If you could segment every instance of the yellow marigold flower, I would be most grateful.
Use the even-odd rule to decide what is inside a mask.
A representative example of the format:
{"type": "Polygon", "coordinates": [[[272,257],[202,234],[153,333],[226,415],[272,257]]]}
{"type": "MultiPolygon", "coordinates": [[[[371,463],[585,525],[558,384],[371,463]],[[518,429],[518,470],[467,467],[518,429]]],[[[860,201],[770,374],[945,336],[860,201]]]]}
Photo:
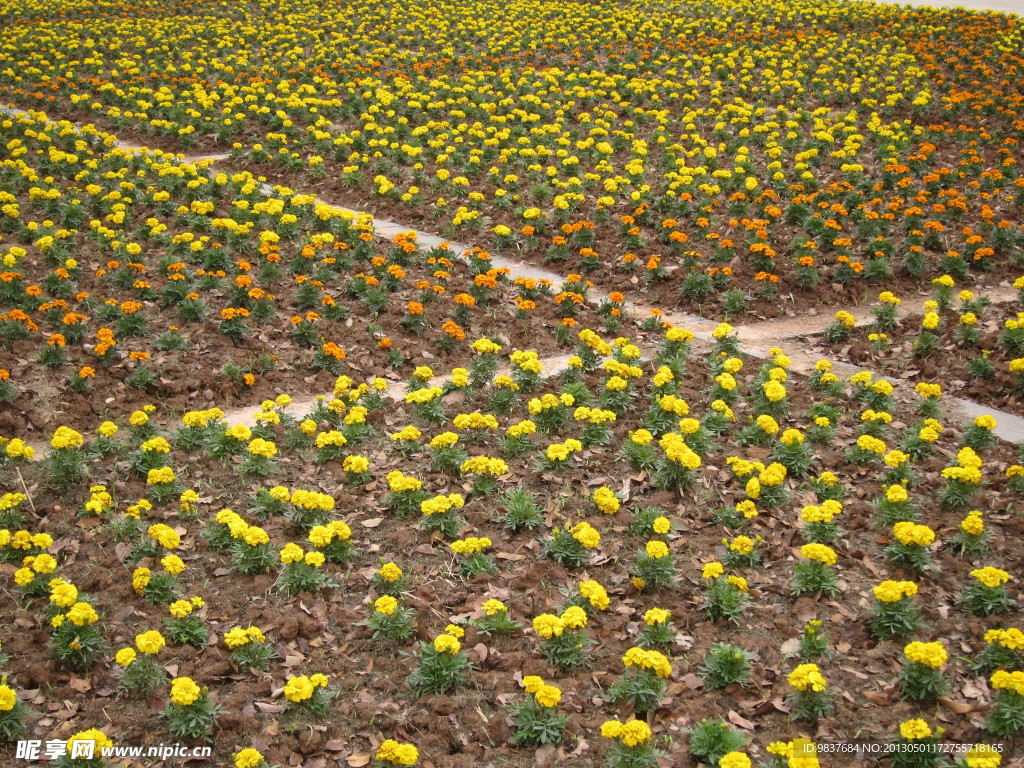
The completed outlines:
{"type": "Polygon", "coordinates": [[[942,667],[946,662],[948,655],[941,642],[920,642],[914,641],[905,646],[904,654],[909,661],[916,662],[935,669],[942,667]]]}
{"type": "Polygon", "coordinates": [[[285,698],[294,703],[300,703],[312,697],[316,687],[308,676],[304,676],[291,677],[287,681],[283,691],[285,698]]]}
{"type": "Polygon", "coordinates": [[[925,720],[916,718],[901,723],[899,727],[900,733],[903,738],[909,740],[918,740],[928,738],[933,732],[925,720]]]}
{"type": "Polygon", "coordinates": [[[387,562],[378,569],[377,574],[385,581],[392,583],[399,580],[403,574],[402,569],[393,562],[387,562]]]}
{"type": "Polygon", "coordinates": [[[507,608],[504,603],[496,599],[487,599],[480,608],[488,616],[492,616],[502,611],[507,611],[507,608]]]}
{"type": "Polygon", "coordinates": [[[578,588],[581,595],[587,599],[593,607],[602,610],[606,610],[610,604],[610,600],[605,589],[599,582],[592,580],[587,580],[580,583],[578,588]]]}
{"type": "Polygon", "coordinates": [[[835,565],[837,561],[837,554],[832,548],[823,544],[812,543],[801,546],[801,556],[805,558],[823,563],[830,566],[835,565]]]}
{"type": "Polygon", "coordinates": [[[549,685],[542,685],[534,694],[536,701],[543,706],[550,708],[554,707],[560,702],[562,695],[562,691],[557,687],[549,685]]]}
{"type": "Polygon", "coordinates": [[[174,575],[180,574],[185,569],[185,565],[181,558],[175,555],[167,555],[161,559],[161,564],[166,571],[171,574],[174,575]]]}
{"type": "Polygon", "coordinates": [[[532,620],[533,627],[540,637],[547,639],[562,635],[565,629],[565,623],[560,617],[547,613],[539,615],[532,620]]]}
{"type": "Polygon", "coordinates": [[[566,627],[572,629],[583,628],[587,626],[588,619],[585,611],[578,606],[570,606],[561,614],[560,618],[566,627]]]}
{"type": "Polygon", "coordinates": [[[533,694],[537,691],[545,684],[541,677],[533,675],[524,676],[521,682],[521,685],[528,693],[533,694]]]}
{"type": "Polygon", "coordinates": [[[1024,672],[1020,671],[1016,671],[1010,672],[1006,670],[999,670],[990,677],[991,687],[998,690],[1010,690],[1020,695],[1024,696],[1024,672]]]}
{"type": "Polygon", "coordinates": [[[400,743],[392,739],[387,739],[381,744],[376,753],[377,760],[385,760],[394,764],[408,766],[414,765],[418,759],[418,750],[414,745],[410,744],[400,743]]]}
{"type": "Polygon", "coordinates": [[[300,562],[304,559],[305,552],[296,543],[288,543],[281,549],[279,554],[281,562],[285,564],[300,562]]]}
{"type": "Polygon", "coordinates": [[[234,757],[234,764],[235,768],[259,768],[264,762],[264,756],[257,750],[253,748],[246,748],[239,751],[234,757]]]}
{"type": "Polygon", "coordinates": [[[80,741],[85,742],[93,742],[95,751],[101,751],[104,747],[113,747],[113,742],[101,731],[97,729],[88,729],[88,730],[76,733],[69,738],[66,745],[66,754],[76,754],[75,743],[80,741]]]}
{"type": "Polygon", "coordinates": [[[702,578],[709,579],[718,578],[724,574],[724,567],[721,562],[714,561],[704,564],[702,571],[702,578]]]}
{"type": "Polygon", "coordinates": [[[1002,755],[991,744],[974,744],[967,753],[965,758],[965,762],[968,768],[999,768],[1002,761],[1002,755]]]}
{"type": "Polygon", "coordinates": [[[798,665],[788,676],[788,682],[795,690],[803,692],[809,690],[820,692],[826,690],[827,686],[826,680],[821,674],[817,665],[812,663],[798,665]]]}
{"type": "Polygon", "coordinates": [[[130,648],[121,648],[115,655],[115,663],[121,666],[128,666],[136,660],[137,655],[134,649],[130,648]]]}
{"type": "Polygon", "coordinates": [[[603,723],[600,730],[603,737],[611,739],[618,738],[622,731],[623,725],[620,721],[615,720],[611,720],[603,723]]]}
{"type": "Polygon", "coordinates": [[[193,604],[187,600],[178,600],[170,604],[169,609],[170,613],[177,618],[182,618],[191,614],[193,610],[193,604]]]}
{"type": "Polygon", "coordinates": [[[894,536],[904,545],[910,545],[927,546],[933,543],[935,539],[935,534],[933,530],[926,526],[907,521],[903,521],[895,524],[893,527],[894,536]]]}
{"type": "Polygon", "coordinates": [[[658,559],[669,556],[669,548],[665,543],[659,540],[650,540],[645,546],[645,551],[648,557],[658,559]]]}
{"type": "Polygon", "coordinates": [[[79,602],[73,605],[68,611],[66,615],[68,621],[79,627],[91,624],[97,621],[100,618],[94,608],[89,603],[79,602]]]}
{"type": "Polygon", "coordinates": [[[80,433],[66,426],[61,426],[55,432],[51,439],[50,444],[53,449],[58,450],[70,448],[77,448],[82,446],[84,442],[84,438],[80,433]]]}
{"type": "Polygon", "coordinates": [[[191,678],[185,677],[177,678],[171,681],[170,696],[171,702],[183,706],[187,706],[192,704],[200,698],[202,692],[199,686],[191,678]]]}
{"type": "Polygon", "coordinates": [[[597,507],[606,514],[613,514],[619,510],[621,503],[614,491],[602,485],[594,492],[592,497],[597,507]]]}
{"type": "Polygon", "coordinates": [[[671,612],[667,610],[659,608],[651,608],[646,611],[644,615],[644,621],[647,626],[653,626],[665,623],[671,619],[671,612]]]}
{"type": "Polygon", "coordinates": [[[909,597],[918,594],[918,587],[914,582],[908,581],[900,581],[886,580],[877,585],[873,589],[873,594],[880,602],[892,603],[900,601],[905,597],[909,597]]]}
{"type": "Polygon", "coordinates": [[[1000,586],[1010,580],[1010,574],[1000,569],[990,566],[986,566],[980,569],[973,570],[969,573],[979,583],[989,588],[994,588],[1000,586]]]}
{"type": "Polygon", "coordinates": [[[448,634],[440,634],[435,638],[433,643],[435,650],[439,653],[446,653],[453,654],[458,653],[461,649],[461,645],[458,639],[448,634]]]}
{"type": "Polygon", "coordinates": [[[601,538],[600,533],[588,523],[584,521],[577,524],[570,529],[572,535],[584,548],[594,548],[600,545],[601,538]]]}
{"type": "Polygon", "coordinates": [[[719,768],[751,768],[751,759],[743,752],[734,751],[726,754],[719,761],[719,768]]]}
{"type": "Polygon", "coordinates": [[[970,512],[959,524],[960,529],[966,533],[971,535],[978,536],[982,534],[986,528],[980,511],[975,510],[970,512]]]}

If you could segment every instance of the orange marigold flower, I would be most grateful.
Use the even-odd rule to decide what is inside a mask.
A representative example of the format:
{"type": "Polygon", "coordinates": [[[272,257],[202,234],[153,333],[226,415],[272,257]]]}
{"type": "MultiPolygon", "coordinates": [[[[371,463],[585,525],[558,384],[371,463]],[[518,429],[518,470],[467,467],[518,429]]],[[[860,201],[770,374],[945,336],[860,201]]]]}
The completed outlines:
{"type": "Polygon", "coordinates": [[[335,342],[328,342],[322,345],[322,352],[324,355],[332,357],[340,361],[346,359],[346,354],[335,342]]]}

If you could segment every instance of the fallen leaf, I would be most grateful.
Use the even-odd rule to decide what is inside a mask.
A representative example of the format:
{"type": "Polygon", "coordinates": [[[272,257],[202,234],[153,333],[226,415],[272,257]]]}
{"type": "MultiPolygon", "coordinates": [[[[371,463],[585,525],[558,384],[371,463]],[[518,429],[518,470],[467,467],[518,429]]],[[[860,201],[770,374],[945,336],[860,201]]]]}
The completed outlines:
{"type": "Polygon", "coordinates": [[[371,753],[356,753],[346,758],[347,765],[353,768],[360,768],[369,764],[372,757],[371,753]]]}
{"type": "Polygon", "coordinates": [[[729,721],[741,728],[748,730],[752,730],[756,727],[752,721],[748,720],[732,710],[729,710],[728,715],[727,714],[729,721]]]}
{"type": "Polygon", "coordinates": [[[363,527],[369,528],[373,528],[377,527],[382,523],[385,518],[381,517],[360,521],[360,523],[363,527]]]}
{"type": "Polygon", "coordinates": [[[942,707],[957,714],[964,714],[985,709],[984,705],[978,706],[973,705],[963,702],[954,700],[947,696],[940,696],[936,699],[942,707]]]}
{"type": "Polygon", "coordinates": [[[790,655],[795,654],[799,651],[800,645],[800,638],[795,637],[784,641],[780,647],[780,652],[784,655],[790,655]]]}
{"type": "Polygon", "coordinates": [[[90,680],[73,677],[71,677],[68,684],[72,689],[81,693],[86,693],[92,689],[92,685],[90,680]]]}
{"type": "Polygon", "coordinates": [[[488,656],[488,650],[487,646],[483,643],[479,643],[474,646],[474,651],[479,655],[481,663],[485,663],[488,656]]]}
{"type": "Polygon", "coordinates": [[[704,682],[702,678],[695,674],[689,673],[682,678],[682,682],[689,688],[692,690],[696,690],[704,686],[704,682]]]}

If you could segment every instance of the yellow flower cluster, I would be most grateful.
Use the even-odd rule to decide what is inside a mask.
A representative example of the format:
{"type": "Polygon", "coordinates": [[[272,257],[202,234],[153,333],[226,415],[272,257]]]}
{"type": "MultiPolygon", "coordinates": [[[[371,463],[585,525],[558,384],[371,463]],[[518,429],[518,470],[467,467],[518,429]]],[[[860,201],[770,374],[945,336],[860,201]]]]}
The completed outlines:
{"type": "Polygon", "coordinates": [[[842,503],[836,500],[829,499],[824,501],[819,505],[809,505],[802,508],[800,515],[802,521],[806,523],[831,523],[843,510],[842,503]]]}
{"type": "Polygon", "coordinates": [[[491,539],[486,537],[470,537],[452,542],[450,546],[453,552],[460,554],[465,554],[481,552],[492,545],[491,539]]]}
{"type": "Polygon", "coordinates": [[[172,679],[170,690],[170,701],[180,706],[188,706],[196,702],[202,694],[202,690],[191,678],[185,677],[172,679]]]}
{"type": "Polygon", "coordinates": [[[594,425],[615,422],[617,417],[613,411],[596,408],[592,408],[585,406],[579,406],[574,411],[574,419],[577,421],[586,422],[594,425]]]}
{"type": "Polygon", "coordinates": [[[447,449],[455,446],[459,440],[459,435],[453,432],[444,432],[431,439],[428,445],[433,450],[447,449]]]}
{"type": "Polygon", "coordinates": [[[148,536],[161,546],[167,549],[174,549],[178,547],[181,541],[180,536],[176,531],[165,524],[158,523],[150,526],[147,531],[148,536]]]}
{"type": "Polygon", "coordinates": [[[600,583],[594,580],[587,580],[580,582],[578,587],[580,595],[588,600],[591,606],[600,610],[607,610],[610,603],[610,599],[606,590],[600,583]]]}
{"type": "Polygon", "coordinates": [[[56,450],[80,448],[83,445],[84,439],[80,433],[66,426],[60,426],[54,433],[50,441],[51,447],[56,450]]]}
{"type": "Polygon", "coordinates": [[[718,764],[720,768],[751,768],[751,759],[743,752],[734,751],[726,754],[720,758],[718,764]]]}
{"type": "Polygon", "coordinates": [[[533,695],[538,703],[545,707],[550,708],[557,706],[561,699],[562,695],[562,691],[557,687],[545,684],[542,678],[534,675],[524,676],[521,682],[522,687],[529,693],[533,695]]]}
{"type": "Polygon", "coordinates": [[[877,585],[873,589],[873,593],[876,599],[882,602],[889,603],[893,603],[898,602],[906,597],[915,596],[918,592],[918,587],[913,581],[900,581],[886,580],[877,585]]]}
{"type": "Polygon", "coordinates": [[[790,686],[796,690],[802,692],[809,690],[819,692],[826,690],[827,686],[827,682],[821,674],[817,665],[812,663],[799,664],[789,675],[787,679],[790,686]]]}
{"type": "Polygon", "coordinates": [[[392,739],[386,739],[376,751],[375,756],[377,760],[387,761],[396,765],[411,766],[417,762],[419,755],[417,748],[411,744],[398,742],[392,739]]]}
{"type": "Polygon", "coordinates": [[[699,455],[690,448],[683,436],[677,433],[669,432],[662,436],[659,443],[667,459],[690,470],[695,470],[701,466],[702,461],[699,455]]]}
{"type": "Polygon", "coordinates": [[[655,607],[647,610],[644,615],[644,623],[648,626],[654,626],[666,623],[671,620],[671,612],[667,610],[655,607]]]}
{"type": "Polygon", "coordinates": [[[1003,570],[990,566],[986,566],[980,569],[973,570],[969,573],[977,582],[989,588],[995,588],[1004,584],[1010,580],[1010,574],[1003,570]]]}
{"type": "Polygon", "coordinates": [[[633,719],[625,723],[615,720],[605,721],[601,727],[601,735],[606,738],[619,740],[624,746],[633,747],[645,744],[651,739],[652,731],[645,721],[633,719]]]}
{"type": "Polygon", "coordinates": [[[932,730],[924,719],[916,718],[901,723],[899,727],[900,733],[903,738],[909,740],[919,740],[927,738],[932,735],[932,730]]]}
{"type": "Polygon", "coordinates": [[[428,403],[442,396],[443,392],[442,387],[427,387],[411,391],[406,394],[405,399],[405,403],[422,404],[428,403]]]}
{"type": "Polygon", "coordinates": [[[487,429],[494,430],[499,428],[499,424],[496,418],[493,414],[484,414],[478,411],[467,414],[460,414],[454,417],[452,421],[454,427],[461,430],[477,429],[480,430],[487,429]]]}
{"type": "Polygon", "coordinates": [[[1015,671],[999,670],[992,674],[990,681],[991,687],[998,690],[1003,689],[1012,691],[1020,696],[1024,696],[1024,671],[1015,671]]]}
{"type": "Polygon", "coordinates": [[[384,615],[392,615],[398,607],[398,600],[394,597],[389,595],[385,595],[377,598],[374,602],[374,612],[384,615]]]}
{"type": "Polygon", "coordinates": [[[234,755],[234,768],[258,768],[265,763],[264,755],[254,748],[244,748],[234,755]]]}
{"type": "Polygon", "coordinates": [[[596,506],[604,513],[610,515],[615,513],[619,510],[621,503],[615,492],[605,486],[601,486],[594,491],[592,498],[596,506]]]}
{"type": "Polygon", "coordinates": [[[536,424],[531,420],[526,419],[509,426],[506,430],[506,435],[511,438],[516,439],[536,432],[536,424]]]}
{"type": "Polygon", "coordinates": [[[988,643],[996,643],[1005,648],[1016,651],[1024,650],[1024,632],[1017,628],[1010,628],[1006,629],[994,629],[988,630],[984,636],[984,640],[988,643]]]}
{"type": "Polygon", "coordinates": [[[914,641],[905,646],[904,654],[909,661],[919,663],[934,669],[942,667],[947,662],[948,654],[941,642],[924,642],[914,641]]]}
{"type": "Polygon", "coordinates": [[[283,690],[285,698],[294,703],[300,703],[311,698],[318,687],[326,687],[328,683],[327,677],[322,674],[316,674],[309,676],[297,676],[291,677],[287,680],[283,690]]]}
{"type": "Polygon", "coordinates": [[[388,436],[393,442],[413,442],[419,439],[422,434],[418,428],[413,425],[409,425],[397,432],[388,436]]]}
{"type": "Polygon", "coordinates": [[[960,529],[966,533],[975,536],[979,536],[985,531],[985,526],[982,514],[979,510],[971,510],[967,515],[959,524],[960,529]]]}
{"type": "Polygon", "coordinates": [[[491,598],[482,604],[481,609],[486,616],[493,616],[499,612],[503,611],[507,612],[507,606],[499,600],[491,598]]]}
{"type": "Polygon", "coordinates": [[[245,628],[237,627],[230,630],[224,635],[224,641],[228,648],[233,649],[241,647],[254,642],[263,643],[266,639],[264,634],[257,626],[250,626],[245,628]]]}
{"type": "Polygon", "coordinates": [[[506,474],[509,470],[507,463],[503,460],[499,458],[492,458],[484,456],[476,456],[468,459],[461,464],[460,471],[465,474],[473,474],[490,475],[497,477],[506,474]]]}
{"type": "Polygon", "coordinates": [[[561,443],[556,443],[549,445],[545,451],[545,455],[549,461],[565,461],[576,451],[582,450],[583,444],[578,440],[570,438],[561,443]]]}
{"type": "Polygon", "coordinates": [[[894,524],[893,529],[894,536],[903,544],[908,545],[927,546],[933,543],[935,539],[935,534],[933,530],[927,526],[907,521],[894,524]]]}
{"type": "Polygon", "coordinates": [[[575,399],[572,395],[565,393],[557,396],[548,392],[540,398],[533,398],[529,400],[527,404],[528,412],[532,415],[538,415],[544,411],[562,407],[572,407],[575,403],[575,399]]]}
{"type": "Polygon", "coordinates": [[[172,467],[166,467],[157,468],[149,470],[147,474],[147,484],[151,485],[166,484],[172,483],[175,479],[175,474],[172,467]]]}
{"type": "Polygon", "coordinates": [[[439,653],[444,653],[453,654],[458,653],[461,649],[461,644],[457,638],[450,634],[444,633],[434,638],[433,645],[435,650],[439,653]]]}
{"type": "Polygon", "coordinates": [[[422,486],[422,481],[410,475],[406,475],[402,472],[398,470],[391,470],[385,477],[391,492],[396,493],[409,492],[419,490],[422,486]]]}
{"type": "Polygon", "coordinates": [[[836,564],[837,560],[837,553],[830,547],[826,545],[818,543],[810,543],[801,546],[800,552],[801,556],[810,560],[820,562],[826,565],[832,566],[836,564]]]}
{"type": "Polygon", "coordinates": [[[621,657],[625,667],[635,667],[653,671],[658,677],[667,678],[672,674],[671,664],[665,655],[658,651],[632,647],[621,657]]]}
{"type": "Polygon", "coordinates": [[[459,494],[454,493],[446,495],[439,495],[421,502],[420,506],[422,514],[427,516],[444,513],[452,509],[461,508],[465,505],[464,498],[459,494]]]}
{"type": "Polygon", "coordinates": [[[570,531],[573,537],[585,548],[594,548],[600,545],[601,538],[600,533],[584,520],[571,527],[570,531]]]}

